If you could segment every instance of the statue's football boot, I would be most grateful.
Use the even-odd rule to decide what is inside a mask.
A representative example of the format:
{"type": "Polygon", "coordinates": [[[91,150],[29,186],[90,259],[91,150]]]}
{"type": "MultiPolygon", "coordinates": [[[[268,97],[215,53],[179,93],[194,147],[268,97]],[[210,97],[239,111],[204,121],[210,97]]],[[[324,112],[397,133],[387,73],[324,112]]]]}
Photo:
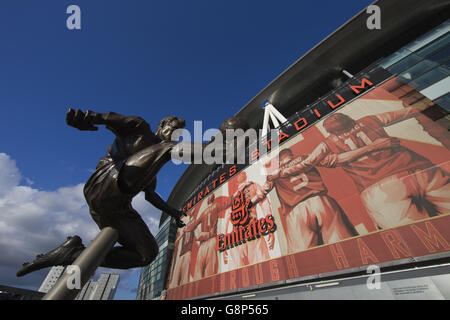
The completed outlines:
{"type": "Polygon", "coordinates": [[[35,260],[31,263],[27,262],[23,264],[22,268],[18,271],[16,275],[20,277],[32,272],[45,268],[53,266],[63,266],[71,264],[74,260],[74,253],[78,251],[82,251],[84,248],[81,238],[76,235],[72,237],[68,237],[66,241],[55,249],[52,250],[44,254],[37,255],[35,260]]]}

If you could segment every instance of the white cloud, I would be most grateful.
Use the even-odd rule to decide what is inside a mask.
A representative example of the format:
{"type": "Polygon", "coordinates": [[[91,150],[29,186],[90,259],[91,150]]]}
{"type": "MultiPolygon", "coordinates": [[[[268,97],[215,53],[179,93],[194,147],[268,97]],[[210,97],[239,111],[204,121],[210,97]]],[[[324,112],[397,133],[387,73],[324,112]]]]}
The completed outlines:
{"type": "MultiPolygon", "coordinates": [[[[91,218],[82,192],[83,184],[72,186],[62,187],[53,191],[44,191],[33,188],[29,185],[19,185],[22,177],[14,161],[6,153],[0,153],[0,284],[24,287],[36,290],[45,277],[48,269],[18,278],[14,275],[23,262],[33,260],[36,254],[47,252],[63,242],[67,236],[78,234],[83,240],[84,244],[88,244],[99,231],[97,226],[91,218]]],[[[142,216],[144,220],[154,235],[157,231],[159,222],[160,212],[145,201],[143,194],[139,194],[132,202],[133,206],[142,216]]],[[[137,271],[121,271],[124,280],[132,275],[137,271]]],[[[126,287],[131,291],[133,285],[128,283],[126,287]]]]}
{"type": "Polygon", "coordinates": [[[143,219],[146,223],[153,235],[157,234],[159,224],[161,212],[145,200],[144,192],[143,194],[142,192],[133,199],[132,204],[133,208],[138,212],[139,212],[143,219]]]}
{"type": "Polygon", "coordinates": [[[8,186],[15,185],[19,183],[21,176],[16,164],[8,155],[4,153],[0,153],[0,196],[4,195],[8,190],[8,186]]]}

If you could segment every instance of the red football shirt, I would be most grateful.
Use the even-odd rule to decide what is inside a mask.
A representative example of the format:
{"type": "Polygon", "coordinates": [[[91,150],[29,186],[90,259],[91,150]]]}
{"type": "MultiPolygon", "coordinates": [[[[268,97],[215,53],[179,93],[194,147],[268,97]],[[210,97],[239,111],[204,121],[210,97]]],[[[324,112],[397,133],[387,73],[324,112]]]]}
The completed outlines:
{"type": "Polygon", "coordinates": [[[292,160],[280,167],[280,172],[285,173],[289,172],[289,176],[284,176],[284,174],[279,178],[274,181],[277,193],[280,200],[285,206],[292,207],[296,206],[299,203],[307,198],[320,193],[326,192],[327,190],[319,173],[313,166],[301,172],[295,172],[296,165],[303,160],[303,157],[298,157],[292,160]]]}
{"type": "MultiPolygon", "coordinates": [[[[380,150],[368,154],[352,162],[343,164],[342,167],[351,177],[360,191],[377,182],[386,177],[402,172],[428,168],[432,165],[429,160],[414,152],[401,146],[396,148],[380,150]]],[[[397,112],[390,112],[374,116],[368,116],[357,120],[355,126],[348,132],[342,135],[331,135],[324,141],[330,152],[338,154],[353,150],[371,144],[377,139],[390,137],[385,131],[384,126],[389,125],[400,120],[405,120],[406,108],[397,112]]]]}

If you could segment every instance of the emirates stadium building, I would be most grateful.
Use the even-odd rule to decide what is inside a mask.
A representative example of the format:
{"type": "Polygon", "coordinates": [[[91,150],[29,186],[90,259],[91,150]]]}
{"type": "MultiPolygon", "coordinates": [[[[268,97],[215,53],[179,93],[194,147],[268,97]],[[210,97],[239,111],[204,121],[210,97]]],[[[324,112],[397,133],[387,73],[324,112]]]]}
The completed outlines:
{"type": "Polygon", "coordinates": [[[137,299],[155,299],[166,289],[168,299],[450,299],[450,93],[450,0],[406,1],[381,0],[372,3],[381,10],[381,29],[368,29],[366,10],[362,11],[318,44],[275,79],[235,114],[253,128],[260,129],[266,125],[264,103],[285,120],[277,122],[278,145],[272,149],[268,143],[266,152],[255,147],[248,154],[253,164],[190,165],[174,187],[168,202],[188,214],[186,227],[178,229],[166,214],[162,215],[157,238],[161,252],[152,264],[142,269],[137,299]]]}

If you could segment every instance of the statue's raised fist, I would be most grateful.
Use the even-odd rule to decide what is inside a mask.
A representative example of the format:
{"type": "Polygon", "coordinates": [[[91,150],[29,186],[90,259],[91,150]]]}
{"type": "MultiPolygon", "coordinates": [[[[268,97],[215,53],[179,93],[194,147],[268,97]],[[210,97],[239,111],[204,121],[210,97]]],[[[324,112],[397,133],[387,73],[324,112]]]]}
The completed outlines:
{"type": "Polygon", "coordinates": [[[98,130],[98,127],[94,126],[93,121],[94,117],[96,114],[95,112],[88,110],[84,112],[82,110],[78,109],[75,110],[70,108],[66,114],[66,123],[70,126],[74,127],[80,130],[87,131],[94,131],[98,130]]]}

